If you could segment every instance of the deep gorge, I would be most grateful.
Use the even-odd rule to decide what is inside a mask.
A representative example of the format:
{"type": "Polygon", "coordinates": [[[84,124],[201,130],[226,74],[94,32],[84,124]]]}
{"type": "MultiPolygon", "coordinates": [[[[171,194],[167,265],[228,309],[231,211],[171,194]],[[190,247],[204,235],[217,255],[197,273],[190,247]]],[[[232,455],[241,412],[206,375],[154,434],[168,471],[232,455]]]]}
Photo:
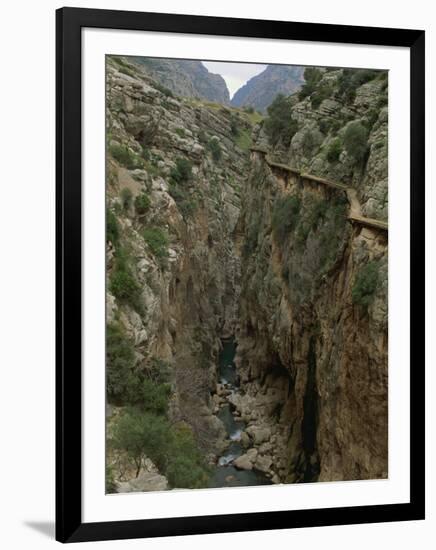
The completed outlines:
{"type": "MultiPolygon", "coordinates": [[[[108,342],[108,414],[110,489],[119,491],[380,478],[387,476],[387,229],[377,206],[380,145],[369,151],[366,174],[355,192],[357,173],[347,173],[348,166],[324,173],[319,162],[309,166],[308,158],[316,159],[316,145],[308,152],[298,144],[298,131],[289,151],[268,145],[265,132],[248,112],[208,102],[175,96],[156,84],[147,72],[124,60],[113,59],[107,66],[108,139],[107,320],[111,338],[108,342]],[[166,440],[136,457],[137,471],[131,464],[131,458],[119,446],[116,425],[132,405],[157,419],[166,440]],[[363,275],[377,269],[377,280],[369,296],[363,275]],[[176,453],[183,449],[187,461],[177,460],[176,453]]],[[[313,111],[299,103],[294,106],[303,130],[308,119],[313,124],[313,111]]],[[[384,118],[383,108],[373,134],[379,139],[384,118]]],[[[370,104],[372,91],[364,91],[370,104]]],[[[370,108],[362,102],[362,114],[370,108]]]]}

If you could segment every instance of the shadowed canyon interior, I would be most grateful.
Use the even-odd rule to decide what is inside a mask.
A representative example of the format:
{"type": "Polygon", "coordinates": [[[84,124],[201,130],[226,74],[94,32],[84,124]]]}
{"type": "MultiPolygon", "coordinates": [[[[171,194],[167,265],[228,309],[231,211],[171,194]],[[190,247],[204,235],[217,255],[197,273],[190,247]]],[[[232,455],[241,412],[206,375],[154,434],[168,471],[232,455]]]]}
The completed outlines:
{"type": "Polygon", "coordinates": [[[200,62],[108,56],[106,85],[107,165],[107,342],[107,438],[106,491],[118,492],[386,478],[388,474],[388,293],[387,154],[388,138],[387,73],[382,71],[271,66],[247,83],[231,101],[223,78],[210,74],[200,62]]]}

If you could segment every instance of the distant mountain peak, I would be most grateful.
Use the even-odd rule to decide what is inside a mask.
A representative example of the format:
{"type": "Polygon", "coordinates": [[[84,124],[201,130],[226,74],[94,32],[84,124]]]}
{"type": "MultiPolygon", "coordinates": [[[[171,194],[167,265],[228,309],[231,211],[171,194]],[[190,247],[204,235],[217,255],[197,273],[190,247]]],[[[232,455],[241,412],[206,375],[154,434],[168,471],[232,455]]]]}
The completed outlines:
{"type": "Polygon", "coordinates": [[[304,81],[304,67],[299,66],[277,65],[268,65],[263,72],[253,77],[235,93],[231,101],[231,105],[238,107],[250,106],[260,111],[265,111],[275,98],[277,94],[281,93],[285,95],[289,95],[299,90],[304,81]]]}
{"type": "Polygon", "coordinates": [[[145,69],[148,74],[154,79],[177,95],[187,97],[195,97],[225,104],[230,104],[230,99],[229,92],[225,81],[221,75],[210,73],[201,61],[158,58],[134,57],[133,60],[138,64],[145,69]]]}

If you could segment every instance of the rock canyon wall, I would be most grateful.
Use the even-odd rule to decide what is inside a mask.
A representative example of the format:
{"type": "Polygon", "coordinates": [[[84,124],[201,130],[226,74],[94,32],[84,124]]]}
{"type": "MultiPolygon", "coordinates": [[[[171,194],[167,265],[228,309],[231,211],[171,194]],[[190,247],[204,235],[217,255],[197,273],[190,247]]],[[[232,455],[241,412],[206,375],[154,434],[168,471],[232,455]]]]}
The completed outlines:
{"type": "Polygon", "coordinates": [[[386,478],[387,474],[387,265],[387,110],[381,96],[385,80],[373,77],[367,82],[357,82],[351,99],[340,94],[344,71],[326,71],[317,76],[314,94],[331,87],[330,96],[312,104],[310,96],[290,99],[288,115],[295,123],[292,134],[271,139],[267,124],[256,125],[249,112],[188,97],[179,97],[154,80],[156,76],[126,58],[114,57],[107,61],[107,279],[108,463],[113,491],[158,490],[179,486],[171,478],[169,465],[149,456],[140,458],[136,473],[126,454],[111,446],[117,422],[126,407],[141,401],[126,380],[168,385],[166,413],[156,405],[154,411],[167,416],[172,426],[186,426],[211,467],[230,442],[217,412],[224,400],[246,426],[240,440],[247,452],[234,464],[241,469],[259,469],[274,483],[386,478]],[[217,369],[221,338],[236,337],[238,391],[229,391],[219,383],[217,369]],[[357,119],[366,124],[368,148],[357,163],[355,151],[336,146],[357,119]]]}

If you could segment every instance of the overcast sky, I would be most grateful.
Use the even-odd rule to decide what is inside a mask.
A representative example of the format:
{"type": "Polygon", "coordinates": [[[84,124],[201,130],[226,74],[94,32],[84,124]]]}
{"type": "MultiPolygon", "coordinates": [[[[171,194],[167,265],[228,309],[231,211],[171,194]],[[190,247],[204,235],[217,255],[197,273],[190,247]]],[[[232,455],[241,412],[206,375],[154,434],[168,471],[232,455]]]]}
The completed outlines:
{"type": "Polygon", "coordinates": [[[235,92],[251,78],[260,73],[265,69],[267,65],[259,64],[227,62],[215,62],[203,61],[203,63],[210,72],[215,74],[219,74],[224,78],[230,93],[230,97],[232,98],[235,92]]]}

